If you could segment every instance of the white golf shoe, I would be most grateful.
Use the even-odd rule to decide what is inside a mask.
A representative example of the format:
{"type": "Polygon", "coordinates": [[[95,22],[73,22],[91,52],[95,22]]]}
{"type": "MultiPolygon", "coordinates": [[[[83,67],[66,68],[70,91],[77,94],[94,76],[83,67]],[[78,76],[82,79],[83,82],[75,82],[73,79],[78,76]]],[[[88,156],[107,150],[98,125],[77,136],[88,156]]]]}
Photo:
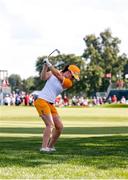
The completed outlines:
{"type": "Polygon", "coordinates": [[[56,151],[55,147],[51,147],[53,148],[49,148],[50,152],[52,152],[56,151]]]}
{"type": "Polygon", "coordinates": [[[46,148],[42,148],[41,147],[40,152],[50,152],[50,150],[47,146],[46,148]]]}

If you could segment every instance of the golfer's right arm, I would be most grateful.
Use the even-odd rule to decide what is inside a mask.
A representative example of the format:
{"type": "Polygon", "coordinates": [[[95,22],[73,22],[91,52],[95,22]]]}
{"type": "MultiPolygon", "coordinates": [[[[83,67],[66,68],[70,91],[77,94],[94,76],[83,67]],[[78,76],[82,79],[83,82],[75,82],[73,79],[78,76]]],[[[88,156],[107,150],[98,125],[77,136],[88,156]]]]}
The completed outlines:
{"type": "Polygon", "coordinates": [[[56,69],[49,61],[47,57],[45,60],[45,63],[53,75],[57,77],[60,82],[63,82],[64,77],[63,76],[58,69],[56,69]]]}
{"type": "Polygon", "coordinates": [[[41,72],[40,79],[42,80],[46,80],[53,74],[50,72],[46,72],[48,71],[48,67],[45,63],[43,66],[43,68],[41,72]]]}

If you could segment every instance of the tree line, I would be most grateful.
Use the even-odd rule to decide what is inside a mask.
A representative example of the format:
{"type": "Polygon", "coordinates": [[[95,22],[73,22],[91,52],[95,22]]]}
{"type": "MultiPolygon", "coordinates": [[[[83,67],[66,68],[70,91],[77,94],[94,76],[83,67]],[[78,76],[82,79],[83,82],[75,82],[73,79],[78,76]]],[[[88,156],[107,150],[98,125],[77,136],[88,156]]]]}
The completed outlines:
{"type": "MultiPolygon", "coordinates": [[[[128,74],[128,58],[126,54],[125,53],[121,54],[119,47],[121,43],[120,39],[117,37],[113,37],[111,31],[108,29],[104,30],[106,31],[100,33],[98,37],[97,38],[95,34],[86,35],[83,39],[85,43],[85,48],[83,53],[80,57],[74,54],[62,54],[55,56],[51,56],[50,59],[54,66],[61,70],[62,69],[63,69],[65,65],[70,64],[75,64],[79,66],[81,70],[80,82],[75,82],[75,85],[70,89],[66,92],[69,94],[75,95],[76,94],[84,94],[88,96],[92,96],[93,95],[97,92],[102,92],[106,91],[108,87],[111,82],[115,82],[119,79],[121,79],[126,83],[128,83],[128,80],[125,75],[128,74]]],[[[9,78],[9,82],[11,86],[14,91],[18,89],[28,92],[31,92],[35,90],[41,90],[41,89],[45,83],[45,82],[41,81],[40,79],[40,74],[42,69],[42,65],[43,61],[46,56],[41,56],[43,57],[38,57],[36,61],[35,68],[39,75],[39,76],[30,76],[29,78],[22,80],[20,76],[21,75],[14,74],[10,75],[9,78]]]]}

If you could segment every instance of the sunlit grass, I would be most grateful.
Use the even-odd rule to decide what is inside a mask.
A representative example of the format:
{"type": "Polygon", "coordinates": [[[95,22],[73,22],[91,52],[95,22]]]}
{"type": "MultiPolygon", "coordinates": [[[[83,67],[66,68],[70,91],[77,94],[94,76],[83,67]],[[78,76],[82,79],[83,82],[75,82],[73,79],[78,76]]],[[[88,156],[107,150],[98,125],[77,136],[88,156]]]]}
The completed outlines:
{"type": "Polygon", "coordinates": [[[22,106],[18,107],[0,107],[0,179],[72,179],[94,179],[98,178],[103,179],[128,179],[128,108],[59,108],[58,110],[64,125],[64,130],[62,135],[56,145],[57,150],[55,153],[49,154],[40,153],[39,150],[41,143],[43,122],[40,119],[34,107],[25,107],[22,106]]]}

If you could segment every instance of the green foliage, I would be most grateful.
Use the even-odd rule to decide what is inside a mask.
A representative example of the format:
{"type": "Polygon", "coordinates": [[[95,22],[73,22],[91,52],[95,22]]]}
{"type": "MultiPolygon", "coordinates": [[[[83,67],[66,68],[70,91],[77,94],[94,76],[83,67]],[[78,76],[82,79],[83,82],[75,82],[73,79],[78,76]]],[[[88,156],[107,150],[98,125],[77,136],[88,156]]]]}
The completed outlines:
{"type": "Polygon", "coordinates": [[[29,93],[33,91],[35,88],[35,84],[34,77],[32,76],[28,78],[23,80],[22,83],[22,88],[25,92],[29,92],[29,93]]]}
{"type": "Polygon", "coordinates": [[[25,91],[30,93],[35,90],[41,90],[45,83],[45,82],[40,79],[40,77],[35,77],[37,76],[33,77],[30,77],[25,80],[23,80],[23,81],[22,85],[23,83],[22,89],[25,91]]]}
{"type": "Polygon", "coordinates": [[[84,56],[86,63],[87,61],[87,80],[90,85],[89,89],[88,94],[92,94],[97,91],[106,91],[109,84],[109,79],[105,77],[106,74],[111,73],[112,76],[111,81],[114,82],[117,80],[117,76],[119,73],[123,73],[124,69],[124,66],[127,64],[128,60],[128,59],[125,54],[120,55],[119,46],[119,45],[121,42],[117,37],[113,37],[112,34],[109,29],[108,29],[103,32],[101,32],[99,37],[97,37],[94,35],[89,35],[84,38],[85,44],[86,44],[86,48],[83,54],[83,58],[84,56]]]}
{"type": "Polygon", "coordinates": [[[40,79],[40,75],[39,77],[34,77],[34,90],[41,90],[44,85],[45,85],[45,81],[43,81],[40,79]]]}
{"type": "Polygon", "coordinates": [[[22,88],[22,81],[20,75],[16,74],[11,74],[9,77],[9,83],[13,91],[17,90],[22,88]]]}

